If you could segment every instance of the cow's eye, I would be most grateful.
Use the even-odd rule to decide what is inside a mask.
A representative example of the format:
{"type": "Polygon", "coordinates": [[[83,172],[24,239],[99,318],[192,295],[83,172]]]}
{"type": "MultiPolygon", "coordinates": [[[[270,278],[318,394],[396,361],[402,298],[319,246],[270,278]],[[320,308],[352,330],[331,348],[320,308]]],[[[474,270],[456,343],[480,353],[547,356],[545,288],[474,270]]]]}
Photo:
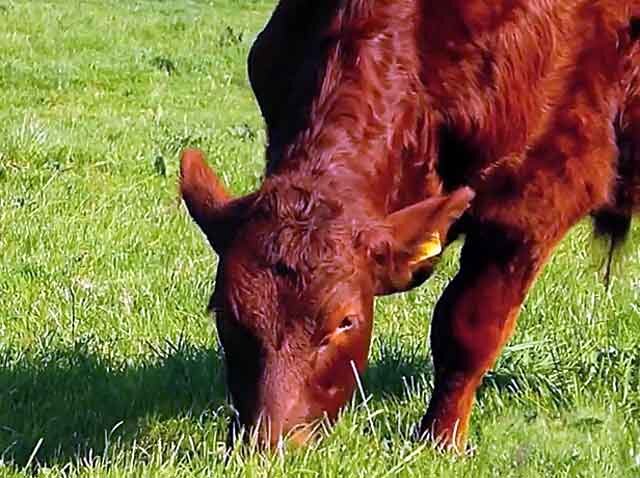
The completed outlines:
{"type": "Polygon", "coordinates": [[[340,335],[352,329],[357,325],[358,321],[358,315],[346,315],[342,320],[333,330],[327,333],[322,339],[319,343],[319,347],[323,348],[327,346],[334,340],[339,340],[339,338],[344,336],[340,335]]]}
{"type": "Polygon", "coordinates": [[[356,317],[352,315],[349,315],[344,318],[343,319],[338,328],[338,331],[345,331],[351,329],[354,325],[356,321],[357,317],[356,317]]]}

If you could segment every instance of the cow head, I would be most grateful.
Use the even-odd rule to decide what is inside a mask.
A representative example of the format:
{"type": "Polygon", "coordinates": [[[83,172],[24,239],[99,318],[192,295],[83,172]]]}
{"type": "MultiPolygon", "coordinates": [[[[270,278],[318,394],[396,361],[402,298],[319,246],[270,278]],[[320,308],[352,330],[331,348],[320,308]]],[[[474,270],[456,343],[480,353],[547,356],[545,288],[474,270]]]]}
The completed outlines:
{"type": "Polygon", "coordinates": [[[215,311],[219,336],[225,353],[228,387],[241,425],[255,429],[261,442],[273,445],[287,433],[296,443],[305,441],[313,424],[323,417],[334,419],[351,396],[356,385],[356,375],[365,370],[371,336],[374,297],[408,288],[429,275],[450,225],[464,212],[473,196],[472,190],[464,188],[450,195],[433,198],[381,218],[366,217],[355,202],[347,207],[330,191],[322,191],[317,184],[305,185],[305,179],[267,178],[259,192],[235,200],[229,196],[197,150],[183,153],[181,168],[181,193],[192,217],[202,230],[220,259],[211,307],[215,311]]]}

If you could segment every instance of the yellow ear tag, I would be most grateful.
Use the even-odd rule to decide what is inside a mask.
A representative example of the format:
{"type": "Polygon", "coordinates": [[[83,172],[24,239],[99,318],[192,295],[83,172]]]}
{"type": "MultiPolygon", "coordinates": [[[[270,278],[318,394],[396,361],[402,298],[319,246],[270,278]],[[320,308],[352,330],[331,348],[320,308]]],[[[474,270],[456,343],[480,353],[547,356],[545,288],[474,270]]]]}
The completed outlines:
{"type": "Polygon", "coordinates": [[[438,232],[436,232],[429,236],[429,238],[423,243],[419,245],[416,255],[410,262],[409,265],[413,266],[418,264],[426,260],[434,257],[438,255],[442,252],[442,245],[440,240],[440,236],[438,232]]]}

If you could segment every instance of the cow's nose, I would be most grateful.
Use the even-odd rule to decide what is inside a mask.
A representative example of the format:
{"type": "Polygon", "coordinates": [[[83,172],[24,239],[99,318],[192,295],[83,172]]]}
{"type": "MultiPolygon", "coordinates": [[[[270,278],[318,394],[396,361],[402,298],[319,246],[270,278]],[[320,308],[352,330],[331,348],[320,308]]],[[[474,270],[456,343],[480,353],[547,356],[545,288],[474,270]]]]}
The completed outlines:
{"type": "Polygon", "coordinates": [[[292,401],[282,407],[269,407],[263,410],[257,425],[257,437],[260,444],[273,448],[277,448],[280,444],[285,442],[296,446],[301,446],[307,443],[312,436],[314,427],[312,425],[313,420],[310,419],[307,406],[303,403],[298,401],[292,401]]]}
{"type": "Polygon", "coordinates": [[[306,423],[297,426],[287,434],[287,441],[296,447],[301,447],[307,445],[311,441],[314,436],[317,427],[312,423],[306,423]]]}
{"type": "Polygon", "coordinates": [[[315,427],[309,423],[301,423],[291,427],[271,421],[271,425],[261,425],[257,434],[257,440],[259,445],[273,449],[275,449],[286,444],[296,447],[301,447],[309,443],[314,434],[315,427]]]}
{"type": "Polygon", "coordinates": [[[274,449],[278,447],[283,438],[285,431],[282,420],[278,417],[263,411],[259,416],[257,423],[253,426],[253,433],[249,434],[257,441],[258,446],[274,449]]]}

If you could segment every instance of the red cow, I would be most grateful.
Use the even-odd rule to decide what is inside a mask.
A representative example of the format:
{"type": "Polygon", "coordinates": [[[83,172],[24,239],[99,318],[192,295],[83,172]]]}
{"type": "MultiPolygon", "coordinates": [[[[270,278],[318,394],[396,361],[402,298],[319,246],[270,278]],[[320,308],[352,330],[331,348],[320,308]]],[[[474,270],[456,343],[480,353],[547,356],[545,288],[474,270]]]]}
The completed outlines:
{"type": "Polygon", "coordinates": [[[569,228],[591,213],[598,229],[617,243],[628,230],[632,213],[640,204],[640,54],[636,40],[640,32],[640,1],[619,0],[282,0],[250,52],[248,73],[268,128],[267,174],[258,192],[232,200],[195,150],[182,156],[181,190],[188,209],[220,257],[212,304],[226,357],[228,385],[242,425],[257,428],[260,439],[272,445],[288,432],[296,442],[306,440],[311,423],[324,416],[334,419],[355,388],[353,364],[360,374],[365,367],[371,335],[373,296],[407,290],[426,279],[442,248],[460,234],[466,235],[459,270],[435,308],[431,338],[435,375],[435,389],[419,432],[458,449],[465,443],[475,391],[512,333],[525,295],[555,246],[569,228]]]}

